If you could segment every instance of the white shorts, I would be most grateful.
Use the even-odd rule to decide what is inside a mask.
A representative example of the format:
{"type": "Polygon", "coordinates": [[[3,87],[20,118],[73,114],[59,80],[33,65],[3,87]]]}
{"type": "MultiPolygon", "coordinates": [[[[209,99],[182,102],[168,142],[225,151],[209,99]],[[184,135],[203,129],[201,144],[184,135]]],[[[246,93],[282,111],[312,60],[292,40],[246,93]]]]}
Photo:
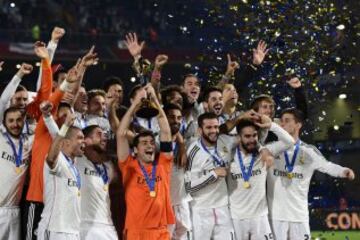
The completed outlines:
{"type": "Polygon", "coordinates": [[[95,223],[81,223],[80,232],[80,236],[81,240],[94,240],[92,239],[101,240],[118,240],[118,236],[115,227],[112,225],[103,224],[95,223]]]}
{"type": "Polygon", "coordinates": [[[239,240],[249,240],[247,239],[256,240],[268,240],[273,239],[273,235],[271,231],[270,225],[267,216],[262,216],[260,217],[244,219],[233,219],[233,222],[235,231],[236,239],[239,240]]]}
{"type": "Polygon", "coordinates": [[[80,235],[78,234],[65,233],[57,232],[53,232],[46,230],[45,230],[40,227],[38,229],[37,236],[37,240],[80,240],[80,235]]]}
{"type": "Polygon", "coordinates": [[[171,239],[174,240],[188,240],[192,239],[191,234],[192,225],[191,220],[191,216],[190,207],[188,202],[184,202],[180,204],[173,206],[173,208],[175,216],[175,221],[176,219],[175,225],[171,225],[169,226],[169,230],[171,234],[171,239]]]}
{"type": "Polygon", "coordinates": [[[309,223],[307,222],[293,222],[274,220],[270,220],[270,222],[274,236],[274,240],[285,240],[289,239],[294,240],[310,240],[311,238],[309,223]]]}
{"type": "Polygon", "coordinates": [[[0,239],[15,240],[20,240],[21,236],[21,228],[20,221],[21,223],[20,215],[20,211],[19,207],[1,207],[0,210],[0,239]]]}
{"type": "Polygon", "coordinates": [[[235,240],[235,236],[232,222],[230,212],[227,206],[222,207],[205,209],[192,209],[193,232],[194,240],[235,240]]]}

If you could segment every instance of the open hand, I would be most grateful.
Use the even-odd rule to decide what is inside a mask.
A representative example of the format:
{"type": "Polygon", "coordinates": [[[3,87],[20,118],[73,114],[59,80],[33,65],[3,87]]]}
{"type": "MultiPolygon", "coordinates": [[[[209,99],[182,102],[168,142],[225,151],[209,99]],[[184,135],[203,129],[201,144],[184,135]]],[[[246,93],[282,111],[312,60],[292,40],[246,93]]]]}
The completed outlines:
{"type": "Polygon", "coordinates": [[[131,55],[135,58],[140,56],[141,54],[141,52],[145,44],[145,42],[143,41],[139,44],[138,40],[137,35],[136,33],[129,33],[126,35],[126,39],[125,44],[127,47],[131,55]]]}
{"type": "Polygon", "coordinates": [[[260,40],[258,44],[256,49],[253,49],[253,64],[256,65],[261,65],[261,64],[263,61],[269,50],[268,48],[267,50],[267,44],[262,40],[260,40]]]}

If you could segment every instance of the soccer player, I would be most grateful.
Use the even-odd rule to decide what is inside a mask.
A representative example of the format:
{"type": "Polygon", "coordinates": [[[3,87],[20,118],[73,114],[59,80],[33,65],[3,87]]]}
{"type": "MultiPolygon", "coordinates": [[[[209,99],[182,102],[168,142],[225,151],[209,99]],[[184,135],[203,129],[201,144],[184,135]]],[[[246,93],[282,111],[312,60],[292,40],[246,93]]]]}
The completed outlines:
{"type": "Polygon", "coordinates": [[[130,123],[131,119],[140,105],[143,98],[146,98],[146,90],[143,88],[136,93],[134,100],[132,104],[124,116],[117,132],[117,152],[125,190],[126,209],[126,217],[124,234],[126,239],[139,240],[166,240],[170,239],[170,235],[167,229],[167,225],[175,223],[170,198],[170,179],[172,159],[172,146],[171,131],[165,114],[157,100],[155,92],[151,86],[146,86],[148,93],[157,106],[159,110],[158,120],[160,128],[160,152],[158,155],[155,150],[155,137],[151,132],[147,131],[138,134],[134,139],[132,152],[130,152],[129,142],[126,136],[130,123]]]}
{"type": "Polygon", "coordinates": [[[259,128],[268,128],[278,136],[279,141],[264,146],[275,156],[280,153],[289,148],[294,144],[293,138],[277,124],[272,122],[270,118],[265,115],[262,115],[259,122],[254,122],[248,119],[240,120],[237,126],[237,130],[240,141],[237,147],[233,158],[230,164],[230,173],[227,178],[230,210],[234,226],[236,237],[237,240],[260,239],[272,239],[272,235],[268,219],[268,209],[266,197],[266,187],[267,165],[262,162],[259,146],[258,132],[259,128]]]}
{"type": "MultiPolygon", "coordinates": [[[[107,140],[103,131],[98,125],[91,125],[82,130],[85,138],[85,143],[84,154],[75,164],[80,173],[82,181],[81,196],[82,194],[81,205],[81,230],[80,235],[81,239],[117,239],[117,234],[112,221],[110,207],[109,185],[112,183],[116,175],[114,166],[109,160],[109,156],[106,151],[107,140]]],[[[54,139],[59,131],[57,123],[53,119],[51,115],[52,106],[50,102],[43,102],[41,105],[41,110],[43,114],[46,126],[54,139]]],[[[70,105],[68,110],[70,115],[70,105]]]]}
{"type": "Polygon", "coordinates": [[[221,124],[222,124],[226,121],[222,115],[222,113],[224,105],[222,93],[222,90],[219,88],[215,87],[211,87],[207,89],[206,90],[204,96],[204,100],[206,103],[208,109],[207,110],[214,113],[218,116],[219,122],[221,124]]]}
{"type": "Polygon", "coordinates": [[[90,91],[89,91],[87,95],[88,99],[88,106],[86,120],[86,126],[94,125],[98,125],[99,126],[106,132],[107,136],[111,136],[109,135],[111,128],[110,130],[110,125],[109,121],[106,117],[106,93],[102,90],[98,89],[94,89],[90,91]]]}
{"type": "Polygon", "coordinates": [[[118,240],[117,233],[114,226],[111,215],[110,206],[109,185],[112,183],[116,176],[114,166],[111,161],[110,162],[106,151],[107,139],[103,130],[98,125],[92,125],[83,129],[85,140],[85,144],[84,155],[75,163],[80,173],[82,182],[81,195],[81,229],[80,236],[82,240],[102,239],[107,240],[118,240]]]}
{"type": "Polygon", "coordinates": [[[289,239],[296,240],[304,240],[311,239],[309,223],[308,200],[308,192],[311,179],[315,170],[317,170],[335,177],[347,178],[353,180],[355,176],[352,170],[327,161],[319,151],[314,146],[307,144],[300,140],[299,136],[302,125],[303,118],[301,112],[296,109],[286,109],[281,114],[281,125],[294,139],[296,143],[292,148],[279,155],[278,159],[274,161],[274,166],[270,168],[267,180],[267,196],[270,214],[270,220],[273,232],[276,240],[285,240],[289,239]]]}
{"type": "Polygon", "coordinates": [[[171,227],[172,236],[171,239],[176,240],[188,240],[191,236],[191,231],[192,227],[190,209],[189,203],[192,199],[190,195],[186,192],[185,187],[184,177],[186,161],[186,154],[185,143],[180,131],[182,119],[182,109],[177,105],[173,104],[169,104],[164,107],[164,111],[168,119],[171,131],[172,137],[173,146],[174,162],[172,169],[171,178],[171,184],[170,189],[172,205],[175,215],[176,222],[174,226],[171,227]]]}
{"type": "Polygon", "coordinates": [[[53,141],[46,159],[46,163],[44,167],[44,208],[39,225],[37,238],[40,240],[50,239],[49,240],[69,239],[80,240],[80,224],[81,180],[81,176],[75,164],[78,158],[82,156],[84,152],[84,136],[81,129],[72,126],[75,119],[74,115],[70,113],[67,117],[59,132],[53,141]]]}
{"type": "Polygon", "coordinates": [[[227,174],[227,167],[230,160],[232,150],[237,144],[236,138],[223,135],[219,135],[219,123],[218,116],[214,113],[207,112],[199,116],[198,122],[200,137],[191,144],[187,149],[187,166],[185,176],[185,189],[190,193],[193,198],[191,204],[194,240],[226,239],[234,239],[234,231],[228,207],[228,193],[225,178],[227,174]]]}
{"type": "MultiPolygon", "coordinates": [[[[301,82],[298,77],[293,77],[287,82],[294,91],[294,96],[296,108],[301,111],[304,119],[306,119],[308,113],[306,96],[303,88],[301,82]]],[[[274,120],[275,114],[275,102],[271,96],[263,94],[254,99],[254,100],[251,104],[251,108],[260,114],[264,114],[274,120]]],[[[277,140],[275,134],[270,131],[268,133],[262,134],[261,142],[265,142],[266,143],[277,140]]],[[[275,121],[279,121],[277,118],[275,121]]]]}
{"type": "Polygon", "coordinates": [[[104,84],[103,89],[106,93],[106,105],[107,113],[108,113],[111,106],[110,106],[113,101],[115,100],[119,106],[122,105],[123,101],[123,93],[124,95],[123,88],[123,83],[120,78],[114,76],[110,76],[112,77],[107,78],[104,84]]]}
{"type": "Polygon", "coordinates": [[[1,153],[0,164],[0,182],[1,186],[0,209],[0,239],[19,240],[21,239],[20,216],[20,209],[19,205],[21,200],[22,192],[29,165],[29,158],[31,151],[33,141],[33,137],[23,133],[22,132],[25,120],[24,112],[19,108],[11,107],[4,111],[4,117],[3,124],[0,128],[0,149],[1,153]]]}
{"type": "Polygon", "coordinates": [[[184,132],[183,136],[188,143],[187,144],[194,140],[198,135],[197,131],[198,127],[197,122],[198,116],[204,112],[203,104],[200,104],[197,102],[199,97],[201,88],[200,85],[200,81],[197,75],[189,74],[185,76],[182,86],[186,97],[184,100],[183,108],[184,124],[184,132]]]}
{"type": "MultiPolygon", "coordinates": [[[[43,208],[43,189],[44,191],[43,173],[45,158],[49,151],[52,139],[47,129],[43,118],[40,118],[36,126],[34,142],[32,150],[32,157],[30,171],[30,180],[29,187],[26,198],[27,212],[27,221],[25,230],[26,238],[27,240],[31,240],[35,238],[34,232],[37,228],[43,208]]],[[[70,69],[67,75],[67,79],[61,83],[61,84],[50,97],[48,100],[50,101],[53,107],[51,113],[55,116],[58,123],[63,123],[70,107],[67,109],[63,103],[64,108],[58,110],[59,105],[65,92],[71,91],[78,86],[83,74],[82,74],[91,64],[95,57],[91,49],[83,58],[80,64],[76,64],[73,68],[70,69]]],[[[52,82],[51,69],[50,70],[50,79],[45,79],[52,82]]],[[[43,75],[43,81],[45,76],[43,75]]]]}

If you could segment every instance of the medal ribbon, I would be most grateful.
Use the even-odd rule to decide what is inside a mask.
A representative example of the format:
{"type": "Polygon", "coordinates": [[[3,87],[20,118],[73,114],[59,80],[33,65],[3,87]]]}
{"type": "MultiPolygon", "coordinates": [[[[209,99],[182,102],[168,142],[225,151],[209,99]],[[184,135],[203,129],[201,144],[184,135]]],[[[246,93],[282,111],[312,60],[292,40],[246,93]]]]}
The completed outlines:
{"type": "Polygon", "coordinates": [[[284,154],[286,165],[286,170],[290,173],[292,172],[294,167],[298,152],[299,152],[300,145],[300,141],[297,141],[295,145],[295,148],[293,156],[291,162],[289,161],[289,157],[287,151],[284,152],[284,154]]]}
{"type": "Polygon", "coordinates": [[[177,156],[178,148],[178,143],[177,142],[173,142],[172,144],[173,154],[175,158],[177,156]]]}
{"type": "Polygon", "coordinates": [[[225,165],[224,161],[222,159],[219,155],[217,149],[217,145],[215,145],[215,153],[214,155],[210,153],[210,152],[205,145],[202,140],[201,138],[200,141],[202,147],[215,161],[218,166],[224,167],[225,165]]]}
{"type": "Polygon", "coordinates": [[[186,122],[184,118],[182,118],[181,126],[180,128],[180,132],[183,136],[185,134],[186,128],[186,122]]]}
{"type": "Polygon", "coordinates": [[[105,164],[102,163],[100,164],[93,163],[94,167],[95,168],[97,173],[99,174],[103,181],[105,185],[107,184],[109,180],[109,175],[108,177],[107,170],[105,164]],[[99,165],[103,166],[102,167],[102,170],[101,167],[99,165]]]}
{"type": "Polygon", "coordinates": [[[243,179],[246,181],[244,182],[248,182],[251,176],[252,171],[256,156],[256,154],[254,153],[252,153],[252,156],[248,170],[247,172],[244,164],[241,152],[238,146],[237,149],[237,153],[240,167],[241,173],[242,171],[243,179]]]}
{"type": "Polygon", "coordinates": [[[16,149],[16,148],[14,143],[8,133],[6,131],[5,136],[6,136],[11,147],[12,148],[15,159],[15,161],[16,167],[20,167],[21,163],[22,165],[23,146],[23,137],[24,136],[20,135],[19,142],[19,148],[17,152],[16,149]]]}
{"type": "Polygon", "coordinates": [[[63,154],[65,157],[67,161],[68,165],[75,176],[76,178],[76,185],[79,191],[81,188],[81,179],[80,174],[78,170],[71,159],[69,158],[64,154],[63,154]]]}
{"type": "Polygon", "coordinates": [[[153,161],[152,165],[151,180],[145,168],[141,163],[139,160],[138,163],[143,174],[145,178],[146,183],[148,186],[151,192],[155,190],[156,174],[157,164],[157,160],[153,161]]]}

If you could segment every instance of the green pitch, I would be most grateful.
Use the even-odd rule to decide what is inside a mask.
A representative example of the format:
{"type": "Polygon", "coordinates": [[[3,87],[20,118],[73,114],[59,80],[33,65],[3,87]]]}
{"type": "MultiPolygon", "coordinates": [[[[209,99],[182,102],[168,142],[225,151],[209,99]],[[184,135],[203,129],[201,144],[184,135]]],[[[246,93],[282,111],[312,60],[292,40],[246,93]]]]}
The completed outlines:
{"type": "Polygon", "coordinates": [[[360,231],[324,231],[326,232],[318,231],[313,231],[312,234],[312,239],[317,240],[360,240],[360,231]]]}

